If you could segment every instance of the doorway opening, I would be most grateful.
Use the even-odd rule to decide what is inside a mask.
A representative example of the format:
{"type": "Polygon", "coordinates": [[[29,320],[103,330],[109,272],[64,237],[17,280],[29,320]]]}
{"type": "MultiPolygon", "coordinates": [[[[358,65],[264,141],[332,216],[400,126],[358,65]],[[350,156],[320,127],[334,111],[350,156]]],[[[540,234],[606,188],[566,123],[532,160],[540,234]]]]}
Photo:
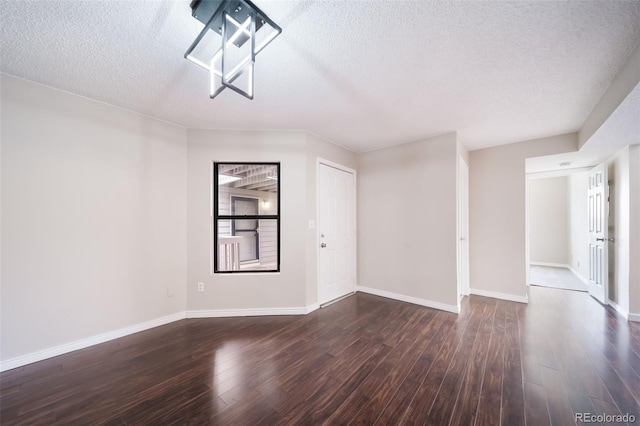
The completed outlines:
{"type": "Polygon", "coordinates": [[[460,304],[463,297],[470,295],[469,274],[469,168],[467,163],[461,155],[458,159],[458,219],[457,223],[458,241],[457,247],[458,249],[458,281],[458,307],[460,310],[460,304]]]}
{"type": "Polygon", "coordinates": [[[528,265],[527,284],[530,285],[585,292],[589,291],[588,283],[590,270],[589,243],[588,201],[587,197],[589,177],[586,168],[570,171],[527,175],[528,251],[528,265]]]}

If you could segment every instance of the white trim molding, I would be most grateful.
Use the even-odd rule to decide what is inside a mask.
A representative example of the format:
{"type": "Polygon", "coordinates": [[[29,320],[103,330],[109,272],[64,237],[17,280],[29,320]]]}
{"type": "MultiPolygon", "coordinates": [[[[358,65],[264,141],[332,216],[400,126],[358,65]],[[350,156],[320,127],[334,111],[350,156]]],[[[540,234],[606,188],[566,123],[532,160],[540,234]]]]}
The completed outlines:
{"type": "Polygon", "coordinates": [[[640,314],[635,314],[629,313],[628,316],[628,321],[639,322],[640,322],[640,314]]]}
{"type": "Polygon", "coordinates": [[[308,314],[320,308],[319,303],[316,302],[306,306],[306,312],[304,313],[308,314]]]}
{"type": "Polygon", "coordinates": [[[566,264],[555,263],[543,262],[535,262],[531,261],[529,264],[533,266],[540,266],[551,267],[564,268],[571,269],[570,265],[566,264]]]}
{"type": "Polygon", "coordinates": [[[320,308],[317,302],[304,307],[282,308],[250,309],[206,310],[184,311],[105,333],[68,343],[3,361],[0,361],[0,372],[5,371],[85,348],[170,323],[187,318],[206,318],[229,317],[258,316],[295,315],[306,315],[320,308]]]}
{"type": "Polygon", "coordinates": [[[569,264],[568,268],[570,271],[586,285],[588,286],[588,280],[583,277],[579,272],[579,271],[575,269],[571,266],[569,264]]]}
{"type": "Polygon", "coordinates": [[[610,299],[608,299],[608,304],[616,310],[624,319],[628,320],[629,318],[629,313],[621,306],[617,304],[617,303],[610,299]]]}
{"type": "Polygon", "coordinates": [[[459,312],[459,307],[455,305],[450,305],[424,299],[399,294],[383,290],[360,286],[357,286],[357,291],[387,298],[423,306],[458,314],[459,312]]]}
{"type": "Polygon", "coordinates": [[[572,265],[566,264],[553,263],[543,262],[530,262],[529,264],[532,266],[541,266],[561,268],[565,268],[569,270],[579,279],[585,284],[588,285],[588,280],[587,280],[579,273],[580,272],[571,266],[572,265]]]}
{"type": "Polygon", "coordinates": [[[271,308],[239,309],[223,309],[201,310],[192,310],[186,312],[186,318],[214,318],[237,317],[266,316],[299,315],[305,315],[315,310],[313,304],[306,307],[271,308]]]}
{"type": "Polygon", "coordinates": [[[180,320],[185,319],[185,312],[182,311],[177,313],[112,331],[50,348],[17,357],[0,362],[0,371],[5,371],[50,358],[92,346],[112,340],[180,320]]]}
{"type": "Polygon", "coordinates": [[[521,303],[528,304],[528,295],[523,296],[519,296],[503,293],[489,291],[470,288],[470,294],[475,295],[486,297],[499,299],[521,303]]]}

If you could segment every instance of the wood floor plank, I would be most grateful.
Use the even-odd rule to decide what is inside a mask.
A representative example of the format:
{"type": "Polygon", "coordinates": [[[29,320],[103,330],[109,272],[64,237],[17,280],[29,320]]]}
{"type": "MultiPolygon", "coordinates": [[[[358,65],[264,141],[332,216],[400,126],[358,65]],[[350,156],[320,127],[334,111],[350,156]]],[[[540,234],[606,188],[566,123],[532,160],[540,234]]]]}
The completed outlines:
{"type": "Polygon", "coordinates": [[[570,336],[566,336],[564,342],[564,347],[559,350],[559,357],[563,360],[561,369],[565,378],[565,381],[573,393],[579,392],[583,392],[587,394],[591,397],[606,401],[611,401],[611,397],[603,382],[595,369],[594,365],[587,355],[582,344],[576,339],[575,334],[570,336]]]}
{"type": "Polygon", "coordinates": [[[505,336],[504,359],[503,381],[502,386],[501,424],[508,425],[525,425],[525,420],[524,390],[521,363],[521,355],[520,336],[517,311],[518,307],[510,304],[506,306],[505,318],[505,336]]]}
{"type": "Polygon", "coordinates": [[[551,424],[550,421],[548,408],[546,402],[546,398],[544,389],[542,386],[528,382],[524,382],[525,406],[525,416],[527,424],[542,426],[551,424]]]}
{"type": "MultiPolygon", "coordinates": [[[[599,349],[605,359],[606,358],[609,364],[615,371],[625,385],[633,395],[636,400],[640,400],[640,376],[633,366],[638,364],[639,359],[632,350],[625,350],[626,347],[619,348],[618,344],[612,343],[608,338],[602,339],[600,334],[591,328],[588,329],[591,338],[592,344],[599,349]],[[620,354],[620,348],[624,352],[620,354]]],[[[605,334],[609,334],[605,328],[605,334]]]]}
{"type": "Polygon", "coordinates": [[[504,425],[573,424],[573,413],[632,414],[640,419],[640,328],[583,293],[537,287],[531,287],[528,305],[476,296],[463,298],[459,315],[361,293],[304,316],[191,319],[183,320],[74,352],[0,373],[0,424],[4,425],[135,424],[192,425],[303,424],[399,424],[504,425]]]}
{"type": "Polygon", "coordinates": [[[353,422],[357,424],[366,423],[376,415],[378,416],[374,424],[386,425],[394,423],[398,419],[402,419],[407,409],[417,392],[423,380],[429,372],[445,341],[451,332],[455,323],[449,315],[425,350],[418,359],[401,385],[381,413],[366,413],[366,418],[356,417],[353,422]]]}
{"type": "Polygon", "coordinates": [[[320,424],[324,423],[349,395],[355,391],[360,385],[387,355],[391,348],[383,345],[380,349],[372,353],[370,357],[363,362],[361,366],[342,383],[340,388],[335,392],[324,395],[316,402],[316,409],[310,412],[302,421],[303,424],[320,424]]]}
{"type": "MultiPolygon", "coordinates": [[[[600,399],[607,403],[614,401],[621,413],[640,414],[640,399],[636,396],[632,390],[636,386],[630,386],[628,382],[630,378],[634,384],[635,382],[632,377],[628,378],[624,373],[622,377],[615,367],[621,368],[624,363],[620,361],[616,351],[603,351],[600,345],[605,343],[598,343],[598,339],[595,339],[591,331],[594,325],[594,320],[590,319],[588,324],[580,324],[576,329],[574,334],[585,352],[593,368],[607,391],[601,398],[596,397],[596,399],[600,399]]],[[[633,371],[628,368],[628,372],[633,371]]]]}
{"type": "Polygon", "coordinates": [[[428,345],[444,321],[445,313],[430,312],[427,323],[415,323],[418,327],[410,334],[418,336],[414,338],[403,338],[362,384],[333,414],[327,422],[331,423],[374,424],[379,414],[383,411],[393,394],[404,380],[418,358],[428,345]]]}
{"type": "Polygon", "coordinates": [[[474,307],[465,328],[461,327],[457,334],[450,334],[433,366],[423,381],[413,400],[408,407],[402,420],[408,424],[425,424],[431,416],[431,421],[436,421],[440,418],[450,415],[464,372],[463,367],[468,359],[468,353],[475,340],[485,306],[481,304],[474,307]]]}
{"type": "Polygon", "coordinates": [[[560,371],[546,367],[542,367],[541,370],[543,384],[543,388],[545,392],[547,406],[549,413],[550,423],[555,426],[571,425],[575,424],[573,412],[567,395],[567,391],[562,378],[560,371]]]}
{"type": "MultiPolygon", "coordinates": [[[[587,413],[602,415],[618,415],[623,416],[616,404],[612,402],[608,402],[600,400],[596,398],[592,398],[592,402],[595,409],[594,411],[588,411],[587,413]]],[[[602,424],[608,426],[620,425],[620,422],[615,423],[613,422],[604,421],[602,424]]]]}
{"type": "Polygon", "coordinates": [[[475,424],[478,408],[483,377],[486,366],[489,347],[487,342],[490,338],[497,306],[495,303],[485,308],[484,314],[480,328],[473,346],[471,350],[466,372],[460,389],[450,421],[453,424],[466,424],[471,425],[475,424]]]}
{"type": "Polygon", "coordinates": [[[488,348],[488,354],[487,361],[481,387],[476,420],[475,424],[496,425],[500,425],[502,385],[504,370],[505,321],[506,317],[505,307],[505,303],[497,303],[495,315],[488,348]]]}

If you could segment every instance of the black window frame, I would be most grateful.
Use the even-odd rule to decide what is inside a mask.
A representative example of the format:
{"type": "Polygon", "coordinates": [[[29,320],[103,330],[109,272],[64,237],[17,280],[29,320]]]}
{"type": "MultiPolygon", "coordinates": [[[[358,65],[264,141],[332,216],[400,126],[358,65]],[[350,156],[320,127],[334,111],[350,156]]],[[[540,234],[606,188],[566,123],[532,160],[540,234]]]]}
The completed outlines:
{"type": "Polygon", "coordinates": [[[216,160],[213,164],[213,257],[214,255],[213,270],[213,274],[223,274],[262,273],[280,273],[280,257],[281,251],[280,247],[281,243],[280,233],[281,227],[281,198],[280,194],[281,190],[281,162],[256,162],[234,161],[217,162],[216,160]],[[218,222],[221,220],[239,220],[237,219],[260,220],[276,220],[277,236],[277,260],[275,269],[263,270],[248,269],[246,270],[219,270],[218,222]],[[275,166],[277,171],[277,214],[273,215],[219,215],[219,193],[218,189],[219,177],[219,166],[223,165],[258,165],[275,166]]]}

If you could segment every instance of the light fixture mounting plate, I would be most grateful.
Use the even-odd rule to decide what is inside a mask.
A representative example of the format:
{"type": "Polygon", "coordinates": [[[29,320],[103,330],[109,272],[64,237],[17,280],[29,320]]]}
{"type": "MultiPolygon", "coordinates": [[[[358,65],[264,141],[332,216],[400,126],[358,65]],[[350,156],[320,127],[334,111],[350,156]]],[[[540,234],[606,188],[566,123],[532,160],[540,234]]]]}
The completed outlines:
{"type": "MultiPolygon", "coordinates": [[[[250,10],[248,10],[244,3],[248,4],[252,9],[260,11],[251,1],[246,0],[242,1],[235,0],[193,0],[190,5],[192,9],[192,16],[219,33],[222,34],[222,25],[223,15],[219,12],[223,7],[228,14],[238,22],[243,22],[249,16],[250,10]],[[216,14],[218,15],[211,21],[211,18],[216,14]]],[[[259,13],[256,17],[256,26],[255,30],[258,31],[265,23],[259,13]]],[[[241,36],[233,43],[239,47],[249,39],[245,36],[241,36]]]]}

